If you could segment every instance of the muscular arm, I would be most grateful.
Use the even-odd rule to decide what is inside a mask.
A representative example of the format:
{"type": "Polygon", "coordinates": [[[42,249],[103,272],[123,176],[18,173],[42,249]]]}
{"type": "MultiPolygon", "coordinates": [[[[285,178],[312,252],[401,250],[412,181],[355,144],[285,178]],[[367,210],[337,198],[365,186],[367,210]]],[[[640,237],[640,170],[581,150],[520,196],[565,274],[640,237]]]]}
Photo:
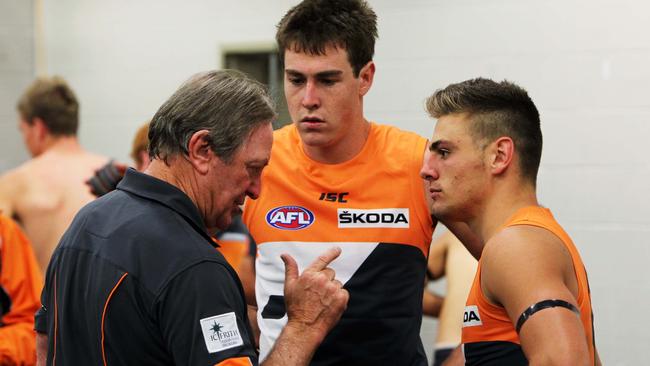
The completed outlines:
{"type": "MultiPolygon", "coordinates": [[[[441,278],[445,273],[445,262],[447,253],[449,233],[445,233],[433,242],[430,248],[428,260],[428,272],[432,280],[441,278]]],[[[423,295],[423,314],[434,317],[438,317],[445,298],[428,290],[425,282],[425,289],[423,295]]]]}
{"type": "MultiPolygon", "coordinates": [[[[570,255],[558,238],[546,230],[529,226],[517,226],[506,229],[489,241],[483,254],[481,286],[485,294],[492,302],[503,305],[514,325],[522,313],[530,306],[544,300],[553,299],[563,300],[577,306],[577,283],[570,255]]],[[[522,348],[531,365],[589,365],[590,358],[586,335],[579,316],[568,309],[561,307],[554,307],[535,312],[523,325],[519,334],[522,348]]]]}
{"type": "Polygon", "coordinates": [[[0,177],[0,212],[4,215],[8,217],[14,217],[16,213],[15,208],[14,198],[22,193],[17,191],[21,186],[19,179],[19,175],[17,175],[15,171],[11,171],[0,177]]]}

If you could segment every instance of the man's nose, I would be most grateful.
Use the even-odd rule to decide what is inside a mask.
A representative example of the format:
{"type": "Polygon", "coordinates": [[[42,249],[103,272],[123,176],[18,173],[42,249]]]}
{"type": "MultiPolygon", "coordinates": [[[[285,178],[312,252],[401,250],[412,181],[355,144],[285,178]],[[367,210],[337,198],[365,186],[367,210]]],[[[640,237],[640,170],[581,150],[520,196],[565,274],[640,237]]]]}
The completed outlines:
{"type": "Polygon", "coordinates": [[[246,195],[252,199],[256,199],[259,197],[261,190],[261,178],[257,178],[252,180],[246,192],[246,195]]]}
{"type": "Polygon", "coordinates": [[[434,167],[434,159],[433,154],[427,151],[424,157],[422,166],[419,173],[421,178],[430,181],[438,179],[439,176],[436,169],[434,167]]]}
{"type": "Polygon", "coordinates": [[[320,99],[318,93],[317,86],[315,82],[310,80],[306,82],[304,93],[302,100],[302,104],[305,109],[312,110],[317,109],[320,105],[320,99]]]}

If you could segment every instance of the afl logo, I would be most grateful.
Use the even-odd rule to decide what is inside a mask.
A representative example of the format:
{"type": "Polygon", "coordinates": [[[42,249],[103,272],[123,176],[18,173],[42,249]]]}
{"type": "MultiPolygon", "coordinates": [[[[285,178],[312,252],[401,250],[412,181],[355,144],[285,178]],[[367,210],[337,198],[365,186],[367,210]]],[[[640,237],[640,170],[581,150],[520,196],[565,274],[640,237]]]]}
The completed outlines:
{"type": "Polygon", "coordinates": [[[299,230],[310,226],[315,220],[314,214],[307,209],[299,206],[282,206],[273,209],[268,212],[266,216],[266,220],[269,225],[276,228],[286,230],[299,230]]]}

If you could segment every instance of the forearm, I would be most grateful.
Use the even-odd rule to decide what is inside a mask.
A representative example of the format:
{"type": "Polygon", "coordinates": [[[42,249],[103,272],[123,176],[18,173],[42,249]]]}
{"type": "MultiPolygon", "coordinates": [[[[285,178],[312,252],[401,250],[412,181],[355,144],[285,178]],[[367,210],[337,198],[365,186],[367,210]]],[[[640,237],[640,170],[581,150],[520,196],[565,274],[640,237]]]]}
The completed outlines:
{"type": "Polygon", "coordinates": [[[430,292],[425,289],[423,296],[423,314],[434,317],[438,317],[444,300],[444,298],[434,293],[430,292]]]}
{"type": "Polygon", "coordinates": [[[288,323],[283,330],[276,342],[270,354],[260,366],[301,366],[309,364],[316,350],[324,338],[326,334],[325,332],[314,332],[316,330],[305,325],[297,325],[288,323]]]}
{"type": "Polygon", "coordinates": [[[259,326],[257,320],[257,307],[249,304],[247,307],[248,317],[251,328],[255,342],[255,347],[259,349],[259,343],[260,333],[259,326]]]}
{"type": "Polygon", "coordinates": [[[465,365],[465,361],[461,346],[459,344],[459,346],[455,348],[442,365],[443,366],[463,366],[465,365]]]}
{"type": "Polygon", "coordinates": [[[48,344],[49,342],[47,334],[43,334],[36,332],[36,366],[46,366],[47,360],[48,344]]]}

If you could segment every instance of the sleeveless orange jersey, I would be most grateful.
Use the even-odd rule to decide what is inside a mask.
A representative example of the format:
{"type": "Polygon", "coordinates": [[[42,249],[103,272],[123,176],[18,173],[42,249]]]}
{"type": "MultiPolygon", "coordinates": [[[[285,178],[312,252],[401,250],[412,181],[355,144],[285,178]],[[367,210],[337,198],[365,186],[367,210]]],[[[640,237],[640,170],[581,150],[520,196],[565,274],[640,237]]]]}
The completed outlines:
{"type": "Polygon", "coordinates": [[[40,307],[40,294],[43,284],[40,270],[28,239],[15,222],[7,217],[0,215],[0,317],[0,365],[35,365],[36,361],[34,322],[34,314],[40,307]]]}
{"type": "Polygon", "coordinates": [[[360,153],[349,161],[339,164],[324,164],[313,161],[305,155],[296,126],[290,125],[275,132],[270,165],[263,171],[261,198],[247,201],[244,211],[244,221],[258,246],[256,289],[259,325],[262,334],[260,340],[261,360],[266,356],[286,322],[283,295],[284,267],[279,255],[287,252],[295,258],[302,270],[326,249],[335,245],[342,247],[342,254],[330,265],[351,295],[348,307],[341,320],[328,336],[315,354],[312,365],[331,364],[365,365],[374,364],[426,365],[426,358],[419,336],[422,308],[422,296],[427,255],[433,229],[425,198],[423,182],[419,176],[427,139],[392,127],[372,123],[368,138],[360,153]]]}
{"type": "MultiPolygon", "coordinates": [[[[466,360],[466,365],[527,365],[528,363],[521,348],[519,338],[505,308],[491,303],[483,294],[481,288],[481,261],[479,260],[477,271],[466,305],[464,314],[462,336],[463,349],[466,360]]],[[[589,288],[586,270],[575,246],[569,236],[555,220],[550,210],[537,206],[531,206],[520,209],[504,224],[502,228],[518,225],[527,225],[539,227],[550,231],[562,241],[570,253],[577,278],[579,295],[577,299],[577,303],[591,354],[592,364],[594,359],[594,347],[593,318],[589,288]]]]}

